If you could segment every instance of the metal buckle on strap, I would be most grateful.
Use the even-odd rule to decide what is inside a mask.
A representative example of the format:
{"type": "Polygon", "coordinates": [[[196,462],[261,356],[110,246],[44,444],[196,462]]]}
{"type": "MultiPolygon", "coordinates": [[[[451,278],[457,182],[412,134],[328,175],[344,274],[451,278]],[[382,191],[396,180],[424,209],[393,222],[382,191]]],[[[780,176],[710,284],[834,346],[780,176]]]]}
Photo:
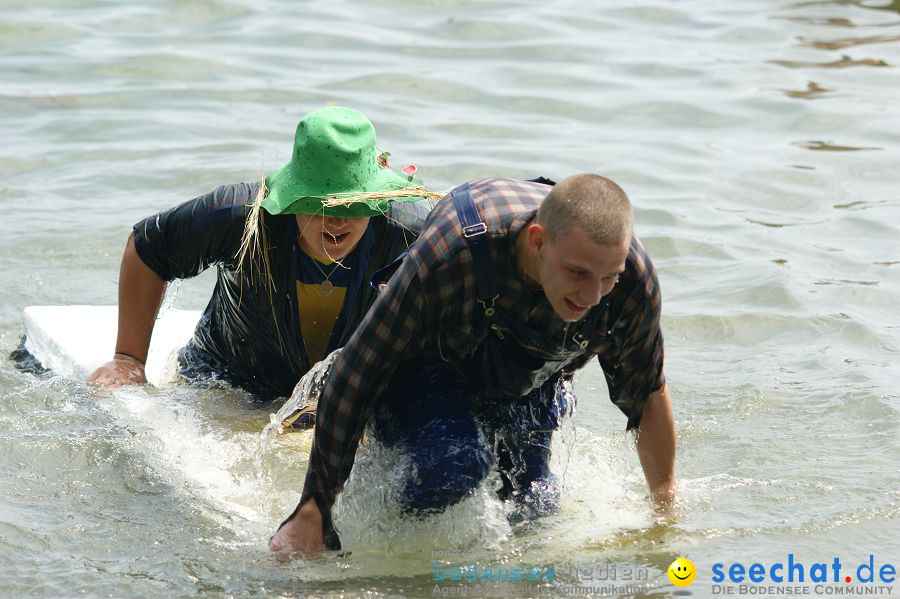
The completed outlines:
{"type": "Polygon", "coordinates": [[[573,341],[582,349],[586,349],[589,344],[589,340],[582,336],[580,332],[577,332],[573,337],[573,341]]]}
{"type": "Polygon", "coordinates": [[[484,222],[480,222],[475,224],[463,227],[463,234],[465,238],[469,238],[487,233],[487,227],[484,222]]]}
{"type": "Polygon", "coordinates": [[[484,314],[489,317],[494,316],[495,312],[494,306],[500,294],[496,294],[493,298],[486,300],[477,299],[476,302],[481,303],[484,309],[484,314]],[[486,304],[489,300],[490,305],[486,304]]]}

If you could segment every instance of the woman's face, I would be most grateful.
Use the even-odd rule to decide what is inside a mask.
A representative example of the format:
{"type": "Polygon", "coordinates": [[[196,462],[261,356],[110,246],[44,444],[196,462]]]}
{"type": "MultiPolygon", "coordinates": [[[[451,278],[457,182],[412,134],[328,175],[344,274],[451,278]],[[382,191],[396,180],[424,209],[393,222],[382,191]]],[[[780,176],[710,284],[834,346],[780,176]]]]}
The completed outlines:
{"type": "Polygon", "coordinates": [[[295,217],[300,235],[299,242],[303,250],[310,255],[335,261],[343,258],[353,250],[364,234],[369,222],[369,217],[355,218],[343,218],[317,215],[297,214],[295,217]]]}

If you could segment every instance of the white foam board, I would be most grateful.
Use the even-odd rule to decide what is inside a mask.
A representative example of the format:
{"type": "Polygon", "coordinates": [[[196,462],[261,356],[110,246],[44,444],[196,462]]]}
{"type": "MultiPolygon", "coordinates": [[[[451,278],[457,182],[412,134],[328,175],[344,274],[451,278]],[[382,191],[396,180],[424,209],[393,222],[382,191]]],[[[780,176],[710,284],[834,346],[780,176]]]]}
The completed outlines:
{"type": "MultiPolygon", "coordinates": [[[[116,306],[75,305],[71,306],[28,306],[23,312],[26,336],[26,347],[44,366],[60,374],[84,381],[98,367],[112,358],[115,346],[118,313],[116,306]]],[[[168,382],[172,374],[170,363],[173,358],[173,353],[186,344],[191,337],[202,312],[185,310],[168,310],[157,319],[152,338],[146,366],[147,379],[151,384],[158,385],[168,382]]]]}

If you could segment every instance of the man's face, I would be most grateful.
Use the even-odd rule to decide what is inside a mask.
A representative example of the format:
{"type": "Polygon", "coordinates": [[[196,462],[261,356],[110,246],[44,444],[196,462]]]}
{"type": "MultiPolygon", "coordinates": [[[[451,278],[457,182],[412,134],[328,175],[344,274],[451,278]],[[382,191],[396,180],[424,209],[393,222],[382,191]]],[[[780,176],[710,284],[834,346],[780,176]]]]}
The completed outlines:
{"type": "Polygon", "coordinates": [[[590,308],[598,304],[603,296],[612,291],[620,274],[624,272],[630,244],[630,239],[618,245],[603,245],[595,242],[578,226],[553,240],[549,240],[542,225],[532,224],[528,231],[529,248],[536,253],[536,263],[538,267],[538,279],[549,302],[558,316],[565,321],[575,321],[581,319],[590,308]]]}
{"type": "Polygon", "coordinates": [[[369,218],[342,218],[317,215],[297,214],[295,216],[300,236],[299,242],[303,250],[310,255],[333,260],[340,260],[350,253],[363,236],[368,225],[369,218]]]}

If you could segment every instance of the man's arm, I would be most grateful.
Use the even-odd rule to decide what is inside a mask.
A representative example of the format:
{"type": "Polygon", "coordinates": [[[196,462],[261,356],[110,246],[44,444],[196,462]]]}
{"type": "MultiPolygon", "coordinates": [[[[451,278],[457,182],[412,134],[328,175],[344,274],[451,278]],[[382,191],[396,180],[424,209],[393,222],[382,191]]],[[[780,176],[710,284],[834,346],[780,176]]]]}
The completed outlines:
{"type": "Polygon", "coordinates": [[[145,366],[151,337],[156,318],[165,290],[165,283],[156,273],[146,266],[136,252],[133,232],[128,239],[121,263],[118,291],[118,331],[115,349],[116,354],[112,360],[101,366],[90,375],[89,381],[105,387],[114,387],[126,384],[137,384],[146,383],[145,366]]]}
{"type": "MultiPolygon", "coordinates": [[[[369,416],[398,365],[420,353],[434,321],[428,314],[426,297],[429,292],[420,277],[417,253],[411,253],[406,258],[335,361],[318,404],[315,430],[303,492],[297,507],[270,540],[270,551],[295,551],[310,555],[320,552],[325,542],[330,549],[339,546],[332,524],[331,511],[336,495],[342,487],[352,468],[359,440],[369,416]]],[[[462,282],[454,279],[454,288],[462,288],[462,282]]],[[[456,298],[448,292],[448,303],[456,298]]]]}
{"type": "Polygon", "coordinates": [[[659,390],[651,393],[644,407],[637,433],[637,448],[641,464],[653,499],[660,504],[668,504],[675,500],[676,492],[675,455],[676,440],[675,423],[667,386],[665,383],[659,390]]]}

